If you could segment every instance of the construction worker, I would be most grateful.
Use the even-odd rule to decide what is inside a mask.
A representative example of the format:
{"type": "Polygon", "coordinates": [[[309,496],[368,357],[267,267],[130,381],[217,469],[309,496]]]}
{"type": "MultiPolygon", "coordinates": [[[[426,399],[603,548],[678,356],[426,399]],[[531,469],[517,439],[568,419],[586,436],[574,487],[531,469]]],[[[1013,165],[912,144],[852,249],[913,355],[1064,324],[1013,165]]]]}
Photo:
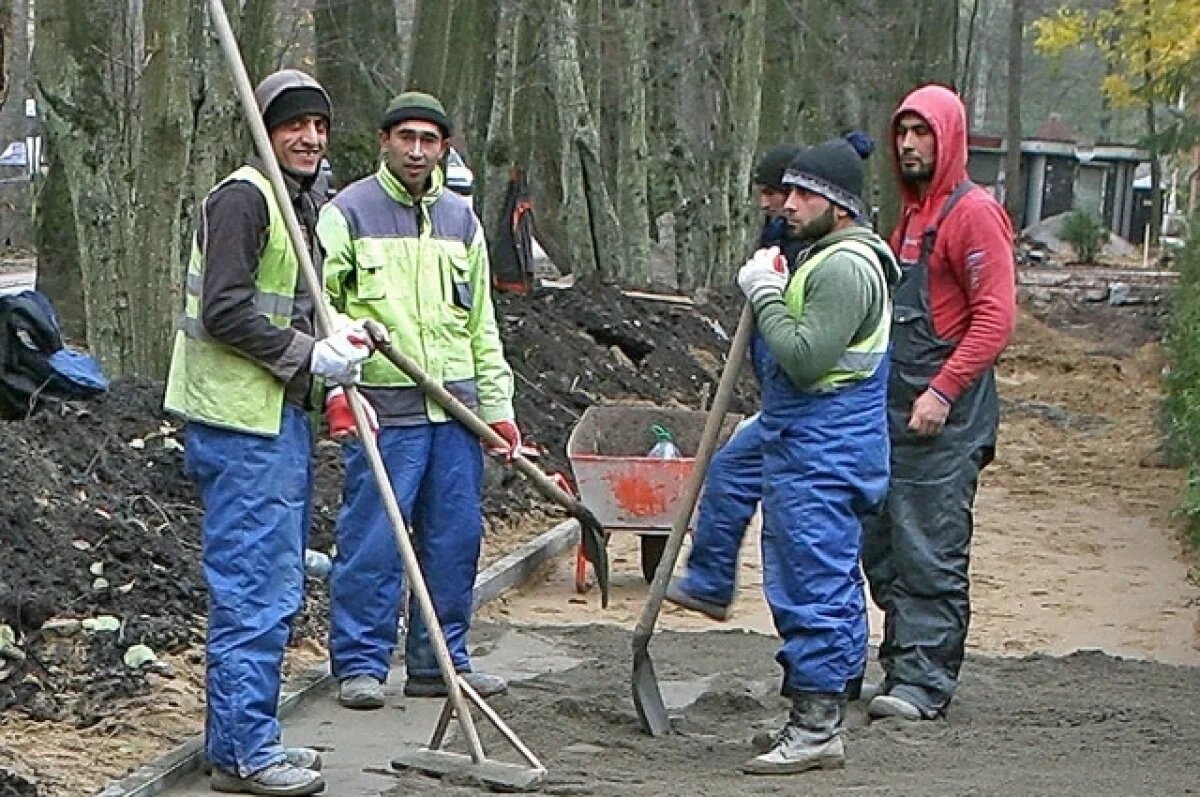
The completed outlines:
{"type": "MultiPolygon", "coordinates": [[[[396,346],[415,359],[425,372],[480,415],[516,450],[522,438],[514,419],[512,372],[504,358],[489,291],[490,279],[484,232],[466,199],[446,189],[439,163],[446,151],[452,125],[439,100],[419,91],[398,95],[386,109],[378,132],[384,160],[376,173],[343,189],[322,211],[318,230],[326,252],[326,289],[335,307],[356,319],[373,319],[388,328],[396,346]]],[[[504,679],[473,670],[466,646],[482,535],[482,448],[470,429],[451,418],[387,360],[376,356],[365,366],[362,393],[376,409],[380,426],[379,445],[401,510],[411,526],[414,544],[456,669],[485,697],[506,691],[504,679]]],[[[331,663],[342,706],[361,709],[380,708],[401,610],[403,569],[400,554],[360,442],[353,440],[345,445],[346,478],[342,509],[336,528],[337,551],[331,574],[331,663]]],[[[406,638],[406,696],[445,696],[446,692],[423,618],[413,601],[406,638]]]]}
{"type": "MultiPolygon", "coordinates": [[[[665,597],[668,601],[721,621],[728,618],[736,587],[737,559],[747,527],[757,509],[762,494],[762,431],[758,416],[754,415],[742,422],[731,437],[715,454],[707,471],[685,574],[669,584],[665,597]]],[[[757,164],[754,177],[758,206],[764,217],[758,248],[779,246],[790,266],[804,244],[790,230],[783,208],[791,190],[783,182],[787,167],[802,150],[798,145],[782,144],[766,152],[757,164]]]]}
{"type": "Polygon", "coordinates": [[[999,411],[993,366],[1013,333],[1016,311],[1012,231],[1004,209],[987,193],[967,179],[967,131],[963,103],[950,89],[932,85],[917,89],[902,101],[893,117],[893,153],[903,201],[902,217],[890,240],[904,271],[895,298],[889,419],[892,447],[892,479],[885,510],[865,527],[864,566],[875,602],[885,614],[879,657],[885,676],[881,691],[867,706],[871,716],[929,720],[943,713],[951,701],[963,659],[969,616],[969,553],[973,524],[973,504],[980,472],[994,457],[999,411]]]}
{"type": "MultiPolygon", "coordinates": [[[[683,576],[671,582],[665,596],[667,600],[720,621],[728,619],[736,587],[737,560],[747,527],[762,497],[764,433],[759,414],[755,414],[741,423],[731,437],[714,456],[707,473],[691,547],[683,576]]],[[[760,160],[755,173],[758,204],[765,217],[759,242],[760,248],[779,246],[789,266],[793,267],[808,242],[799,234],[802,225],[792,226],[784,208],[792,189],[784,183],[786,170],[802,150],[798,145],[784,144],[771,149],[760,160]]],[[[846,138],[863,159],[873,152],[873,141],[860,132],[852,132],[846,138]]],[[[847,699],[858,699],[862,681],[861,672],[847,683],[847,699]]],[[[763,345],[760,338],[755,345],[763,345]]]]}
{"type": "MultiPolygon", "coordinates": [[[[216,791],[273,795],[309,795],[324,790],[319,754],[309,748],[283,748],[276,714],[284,652],[292,618],[301,607],[304,578],[304,554],[313,477],[309,398],[315,376],[342,383],[353,381],[370,351],[362,326],[350,323],[328,338],[315,339],[313,297],[304,282],[277,200],[260,162],[252,160],[219,183],[204,199],[186,278],[185,314],[175,340],[165,399],[165,408],[187,419],[185,466],[198,485],[203,508],[203,569],[210,596],[206,654],[206,753],[212,768],[211,785],[216,791]]],[[[256,100],[314,259],[320,255],[314,238],[318,207],[310,190],[326,146],[332,105],[323,87],[302,71],[284,70],[268,76],[256,89],[256,100]]]]}
{"type": "Polygon", "coordinates": [[[789,193],[783,208],[794,236],[813,242],[790,272],[777,246],[759,250],[738,273],[737,282],[754,309],[756,332],[751,354],[762,392],[760,419],[763,577],[765,595],[783,644],[777,658],[783,669],[783,693],[793,701],[788,719],[767,750],[742,766],[750,774],[787,774],[844,765],[843,727],[847,687],[863,670],[866,645],[865,601],[859,569],[861,515],[884,498],[888,475],[888,444],[885,412],[890,311],[889,288],[899,274],[887,245],[858,221],[864,217],[862,153],[844,138],[800,150],[783,177],[789,193]]]}

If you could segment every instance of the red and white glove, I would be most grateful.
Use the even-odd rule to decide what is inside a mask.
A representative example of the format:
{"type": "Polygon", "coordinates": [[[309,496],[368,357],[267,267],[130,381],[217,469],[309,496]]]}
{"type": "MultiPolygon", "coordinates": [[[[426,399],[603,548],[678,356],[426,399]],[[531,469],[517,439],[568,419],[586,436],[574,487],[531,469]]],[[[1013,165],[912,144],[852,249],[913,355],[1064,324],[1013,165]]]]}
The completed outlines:
{"type": "Polygon", "coordinates": [[[514,455],[522,449],[522,435],[515,421],[510,419],[492,422],[488,425],[507,443],[507,447],[487,447],[487,453],[494,456],[503,455],[506,462],[511,462],[514,455]]]}
{"type": "MultiPolygon", "coordinates": [[[[324,413],[330,436],[334,441],[343,441],[353,439],[358,436],[352,410],[343,387],[339,386],[329,392],[326,399],[324,413]]],[[[366,413],[372,433],[378,434],[379,426],[377,414],[369,401],[360,395],[360,401],[366,413]]]]}
{"type": "Polygon", "coordinates": [[[787,285],[789,278],[786,259],[780,252],[779,247],[772,247],[758,250],[737,273],[737,283],[748,300],[753,304],[773,296],[781,296],[787,285]]]}
{"type": "Polygon", "coordinates": [[[373,352],[372,340],[360,322],[355,321],[347,325],[325,338],[316,341],[312,351],[310,369],[313,374],[325,378],[330,384],[351,384],[357,382],[361,376],[362,364],[373,352]]]}

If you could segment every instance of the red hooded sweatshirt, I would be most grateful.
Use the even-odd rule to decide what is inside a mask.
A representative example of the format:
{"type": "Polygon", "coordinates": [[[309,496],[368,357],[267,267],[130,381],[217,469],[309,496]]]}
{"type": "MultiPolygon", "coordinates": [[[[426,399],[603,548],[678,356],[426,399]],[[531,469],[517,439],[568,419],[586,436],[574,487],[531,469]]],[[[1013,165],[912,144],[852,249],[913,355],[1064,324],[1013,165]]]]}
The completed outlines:
{"type": "MultiPolygon", "coordinates": [[[[962,196],[940,226],[928,268],[929,294],[934,330],[939,337],[958,344],[930,385],[952,403],[984,372],[993,365],[1009,341],[1016,319],[1015,272],[1012,229],[1005,211],[986,191],[975,189],[962,196]]],[[[926,196],[920,197],[913,186],[900,180],[903,201],[902,216],[889,241],[900,262],[915,263],[919,258],[922,232],[935,223],[939,212],[955,187],[967,178],[967,136],[964,107],[955,92],[941,86],[929,85],[914,90],[902,102],[893,117],[893,126],[903,113],[913,112],[921,116],[932,129],[937,145],[935,170],[926,196]]],[[[892,137],[893,165],[899,175],[896,139],[892,137]]]]}

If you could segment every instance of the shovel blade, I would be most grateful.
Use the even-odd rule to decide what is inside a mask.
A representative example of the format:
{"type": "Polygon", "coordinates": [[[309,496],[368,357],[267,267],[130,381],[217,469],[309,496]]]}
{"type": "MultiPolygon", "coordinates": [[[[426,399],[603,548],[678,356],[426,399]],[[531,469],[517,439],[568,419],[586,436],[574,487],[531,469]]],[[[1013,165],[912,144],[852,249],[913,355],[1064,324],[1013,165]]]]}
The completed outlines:
{"type": "Polygon", "coordinates": [[[648,637],[645,641],[635,640],[632,680],[632,694],[635,708],[644,731],[655,738],[670,734],[672,730],[669,718],[650,656],[648,650],[648,637]]]}
{"type": "Polygon", "coordinates": [[[607,609],[609,602],[609,567],[607,553],[608,534],[600,523],[591,513],[584,510],[584,516],[579,517],[581,528],[581,537],[585,559],[592,564],[601,594],[601,607],[607,609]]]}

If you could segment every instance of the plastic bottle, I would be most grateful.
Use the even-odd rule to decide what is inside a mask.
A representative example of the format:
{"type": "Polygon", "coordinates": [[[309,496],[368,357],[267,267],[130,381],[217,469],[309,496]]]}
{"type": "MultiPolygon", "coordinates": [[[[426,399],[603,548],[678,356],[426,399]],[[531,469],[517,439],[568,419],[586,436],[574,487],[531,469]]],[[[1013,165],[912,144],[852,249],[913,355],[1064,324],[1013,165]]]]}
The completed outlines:
{"type": "Polygon", "coordinates": [[[332,564],[330,557],[325,553],[311,549],[306,549],[304,558],[305,564],[305,569],[307,573],[317,578],[324,578],[328,576],[331,570],[332,564]]]}
{"type": "Polygon", "coordinates": [[[655,424],[650,427],[656,441],[648,453],[647,457],[667,459],[681,458],[681,453],[673,441],[670,431],[661,425],[655,424]]]}

